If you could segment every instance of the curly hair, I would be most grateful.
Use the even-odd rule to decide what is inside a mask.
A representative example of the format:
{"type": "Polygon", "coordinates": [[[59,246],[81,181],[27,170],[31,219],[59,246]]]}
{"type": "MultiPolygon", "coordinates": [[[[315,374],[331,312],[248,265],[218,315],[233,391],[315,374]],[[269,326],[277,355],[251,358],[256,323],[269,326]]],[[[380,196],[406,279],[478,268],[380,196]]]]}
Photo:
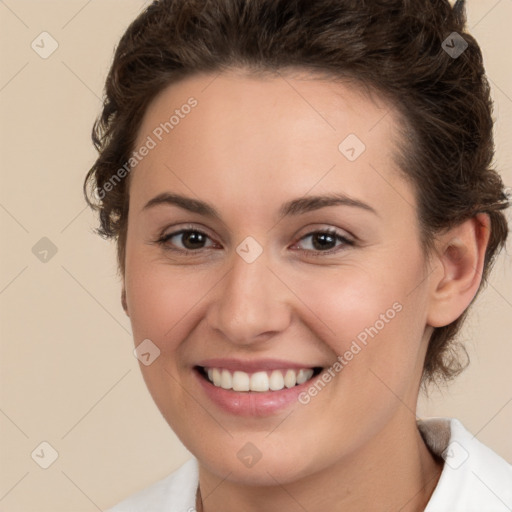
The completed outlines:
{"type": "MultiPolygon", "coordinates": [[[[100,212],[100,236],[116,239],[119,270],[123,276],[129,202],[129,179],[111,180],[128,173],[116,174],[129,160],[146,108],[159,92],[171,84],[199,72],[217,73],[231,69],[247,69],[256,74],[273,73],[294,68],[342,79],[348,78],[388,99],[404,120],[401,148],[396,157],[399,169],[412,184],[416,193],[422,241],[426,250],[431,250],[435,235],[481,213],[489,214],[491,230],[479,292],[485,282],[495,257],[506,241],[508,229],[503,211],[509,204],[500,175],[491,167],[494,154],[492,104],[480,49],[474,38],[465,31],[466,19],[464,2],[459,0],[453,7],[445,0],[156,0],[132,22],[118,44],[106,82],[103,109],[93,128],[92,139],[99,156],[85,178],[84,191],[88,205],[100,212]],[[449,51],[457,42],[463,51],[455,53],[449,51]]],[[[455,339],[467,313],[467,308],[463,315],[447,326],[435,328],[430,340],[424,364],[423,382],[447,381],[465,369],[455,339]]]]}

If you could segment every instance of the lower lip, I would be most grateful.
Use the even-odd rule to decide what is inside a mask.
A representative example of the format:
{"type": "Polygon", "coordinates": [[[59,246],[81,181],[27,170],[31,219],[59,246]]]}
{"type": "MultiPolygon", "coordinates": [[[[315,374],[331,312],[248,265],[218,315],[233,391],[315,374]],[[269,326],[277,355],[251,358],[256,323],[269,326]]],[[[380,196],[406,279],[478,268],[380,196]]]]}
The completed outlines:
{"type": "Polygon", "coordinates": [[[258,392],[251,391],[247,392],[238,392],[221,388],[214,385],[199,373],[198,369],[194,369],[195,375],[206,394],[212,402],[225,411],[236,415],[248,417],[260,417],[269,416],[282,411],[294,403],[299,403],[298,399],[299,395],[307,389],[311,384],[313,379],[292,388],[284,388],[280,391],[258,392]]]}

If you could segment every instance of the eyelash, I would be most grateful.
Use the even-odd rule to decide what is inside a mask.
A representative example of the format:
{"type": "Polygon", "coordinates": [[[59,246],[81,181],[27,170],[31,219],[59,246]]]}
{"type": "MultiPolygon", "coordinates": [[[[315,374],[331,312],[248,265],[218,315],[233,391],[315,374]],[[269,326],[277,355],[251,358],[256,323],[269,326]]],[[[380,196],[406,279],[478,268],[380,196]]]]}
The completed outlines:
{"type": "MultiPolygon", "coordinates": [[[[299,239],[299,242],[314,235],[321,234],[326,234],[332,236],[338,241],[342,242],[342,246],[324,251],[302,249],[298,249],[298,251],[309,256],[317,257],[336,253],[342,250],[343,246],[353,246],[355,243],[332,228],[328,228],[314,231],[308,233],[299,239]]],[[[206,233],[196,228],[185,228],[162,236],[155,241],[166,250],[177,252],[187,256],[191,256],[205,249],[206,248],[195,249],[197,250],[181,249],[177,249],[170,246],[167,242],[173,237],[187,233],[196,233],[202,235],[207,238],[211,238],[206,233]]]]}

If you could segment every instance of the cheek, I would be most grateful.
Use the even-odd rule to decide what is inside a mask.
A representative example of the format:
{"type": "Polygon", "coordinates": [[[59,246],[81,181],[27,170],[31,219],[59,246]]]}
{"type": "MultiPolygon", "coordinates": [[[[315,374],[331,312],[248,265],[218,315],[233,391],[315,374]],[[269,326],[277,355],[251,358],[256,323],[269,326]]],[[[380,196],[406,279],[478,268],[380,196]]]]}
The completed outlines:
{"type": "Polygon", "coordinates": [[[386,262],[385,266],[376,261],[371,265],[353,265],[341,267],[335,271],[328,268],[319,269],[305,277],[296,274],[293,278],[295,294],[303,299],[310,311],[308,315],[314,330],[319,338],[330,347],[333,352],[343,359],[337,359],[343,367],[343,380],[350,380],[350,386],[368,388],[369,379],[376,380],[378,375],[387,383],[398,388],[407,385],[407,379],[415,381],[415,374],[418,370],[422,337],[425,327],[425,298],[421,287],[417,287],[424,277],[421,252],[410,257],[406,262],[386,262]]]}
{"type": "Polygon", "coordinates": [[[348,348],[347,343],[351,340],[358,339],[364,343],[365,337],[369,337],[368,330],[376,324],[379,332],[383,332],[385,327],[398,316],[397,312],[404,297],[399,283],[391,282],[359,268],[347,267],[335,272],[330,269],[320,269],[304,278],[297,274],[294,279],[294,291],[305,303],[311,311],[311,317],[317,326],[323,326],[320,331],[325,334],[325,339],[332,339],[333,348],[339,354],[348,348]]]}
{"type": "MultiPolygon", "coordinates": [[[[134,331],[135,338],[148,338],[162,341],[176,338],[176,333],[182,322],[204,297],[207,290],[204,279],[198,279],[198,273],[194,274],[188,270],[177,271],[162,263],[157,264],[149,262],[146,264],[133,260],[131,265],[127,267],[125,282],[131,321],[134,331]]],[[[164,351],[170,349],[168,345],[159,347],[164,351]]]]}

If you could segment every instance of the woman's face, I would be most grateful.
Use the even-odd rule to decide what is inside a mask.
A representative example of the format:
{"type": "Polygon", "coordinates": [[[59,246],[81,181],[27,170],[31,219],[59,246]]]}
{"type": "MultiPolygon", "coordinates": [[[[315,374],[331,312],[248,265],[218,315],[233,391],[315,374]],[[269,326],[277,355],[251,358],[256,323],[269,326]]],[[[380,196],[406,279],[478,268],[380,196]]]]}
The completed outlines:
{"type": "MultiPolygon", "coordinates": [[[[399,120],[383,101],[368,98],[352,85],[287,75],[259,80],[231,72],[217,75],[198,75],[168,87],[149,105],[134,148],[140,152],[131,174],[125,281],[126,299],[136,346],[145,340],[141,368],[148,387],[163,416],[188,449],[212,472],[235,481],[274,485],[292,481],[343,461],[385,440],[390,443],[405,426],[415,423],[414,412],[428,334],[429,274],[420,242],[415,198],[411,185],[401,177],[393,160],[399,120]],[[324,369],[305,383],[291,387],[299,369],[324,369]],[[208,382],[207,368],[219,368],[220,387],[208,382]],[[260,391],[234,391],[231,375],[239,390],[252,386],[260,391]]],[[[299,381],[310,376],[311,372],[299,372],[299,381]]]]}

